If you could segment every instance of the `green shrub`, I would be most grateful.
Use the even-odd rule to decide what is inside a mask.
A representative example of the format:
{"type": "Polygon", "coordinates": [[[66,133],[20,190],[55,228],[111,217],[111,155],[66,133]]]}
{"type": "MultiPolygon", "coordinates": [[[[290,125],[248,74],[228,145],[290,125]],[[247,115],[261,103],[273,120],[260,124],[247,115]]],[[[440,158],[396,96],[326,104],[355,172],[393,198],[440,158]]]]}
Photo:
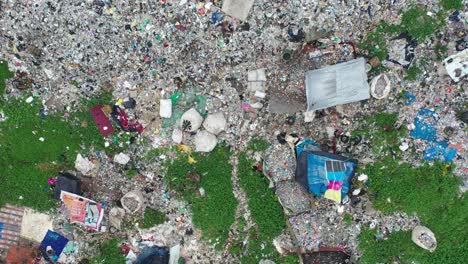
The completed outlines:
{"type": "Polygon", "coordinates": [[[423,73],[421,69],[419,67],[415,66],[412,66],[406,71],[405,80],[412,81],[416,81],[419,76],[423,73]]]}

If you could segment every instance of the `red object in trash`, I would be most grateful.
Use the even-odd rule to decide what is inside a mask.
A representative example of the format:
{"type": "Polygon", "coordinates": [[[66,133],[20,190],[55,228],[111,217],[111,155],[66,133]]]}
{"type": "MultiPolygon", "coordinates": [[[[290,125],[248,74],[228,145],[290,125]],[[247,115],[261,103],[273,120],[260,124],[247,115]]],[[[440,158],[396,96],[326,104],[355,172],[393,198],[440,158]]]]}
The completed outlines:
{"type": "Polygon", "coordinates": [[[98,105],[90,109],[91,114],[100,132],[103,136],[106,136],[113,133],[114,129],[109,119],[104,113],[102,110],[102,105],[98,105]]]}
{"type": "Polygon", "coordinates": [[[114,106],[114,110],[113,114],[114,120],[117,119],[116,121],[118,122],[124,131],[134,132],[136,131],[140,133],[143,132],[143,127],[137,120],[133,123],[129,123],[129,118],[127,114],[126,114],[124,110],[117,106],[114,106]]]}

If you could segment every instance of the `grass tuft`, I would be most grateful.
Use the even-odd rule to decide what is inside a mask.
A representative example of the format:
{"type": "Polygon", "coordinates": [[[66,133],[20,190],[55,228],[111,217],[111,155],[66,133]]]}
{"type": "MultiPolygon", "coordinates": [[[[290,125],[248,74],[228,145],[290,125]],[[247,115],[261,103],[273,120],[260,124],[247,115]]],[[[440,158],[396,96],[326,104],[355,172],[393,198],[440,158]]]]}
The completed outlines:
{"type": "Polygon", "coordinates": [[[439,29],[441,25],[437,19],[433,17],[428,15],[428,10],[425,8],[413,7],[403,13],[402,16],[401,27],[403,31],[407,32],[410,36],[418,41],[422,41],[431,36],[439,29]]]}
{"type": "Polygon", "coordinates": [[[0,96],[3,95],[3,94],[5,90],[5,84],[6,86],[5,80],[10,78],[14,77],[14,73],[10,72],[8,67],[8,63],[6,61],[0,60],[0,96]]]}
{"type": "Polygon", "coordinates": [[[403,126],[397,130],[394,126],[398,119],[398,113],[379,113],[374,115],[365,117],[359,122],[359,127],[351,133],[354,135],[360,135],[365,140],[369,141],[370,145],[375,156],[380,159],[399,152],[400,138],[406,134],[406,128],[403,126]]]}
{"type": "Polygon", "coordinates": [[[125,258],[122,251],[119,247],[120,246],[120,242],[116,239],[111,239],[113,240],[109,240],[102,243],[99,249],[100,250],[100,254],[92,259],[90,262],[92,264],[125,264],[126,262],[125,258]]]}
{"type": "Polygon", "coordinates": [[[247,254],[242,259],[242,263],[257,263],[263,258],[271,259],[278,263],[298,263],[297,256],[280,257],[272,243],[274,238],[281,234],[282,230],[286,227],[285,222],[286,221],[283,210],[274,191],[270,188],[268,179],[261,173],[252,169],[253,161],[245,152],[239,154],[239,159],[238,172],[240,185],[246,193],[248,200],[248,206],[251,212],[251,216],[256,225],[251,231],[249,235],[249,243],[247,249],[247,254]]]}
{"type": "Polygon", "coordinates": [[[463,7],[463,0],[440,0],[439,3],[443,8],[443,9],[447,11],[452,10],[461,10],[463,7]]]}
{"type": "Polygon", "coordinates": [[[158,210],[157,210],[150,208],[146,208],[144,214],[144,216],[140,225],[141,228],[150,228],[156,225],[158,225],[164,223],[167,219],[164,213],[163,213],[158,210]]]}

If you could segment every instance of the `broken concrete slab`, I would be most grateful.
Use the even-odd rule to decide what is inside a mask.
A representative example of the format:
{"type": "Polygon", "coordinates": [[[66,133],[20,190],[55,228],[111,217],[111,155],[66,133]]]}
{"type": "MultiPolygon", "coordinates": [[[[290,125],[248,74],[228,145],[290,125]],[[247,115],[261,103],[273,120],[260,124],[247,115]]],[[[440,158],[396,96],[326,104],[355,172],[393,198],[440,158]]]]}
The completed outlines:
{"type": "Polygon", "coordinates": [[[125,210],[122,208],[118,207],[114,207],[110,210],[109,215],[109,221],[110,225],[118,229],[119,231],[121,228],[121,224],[125,215],[125,210]]]}

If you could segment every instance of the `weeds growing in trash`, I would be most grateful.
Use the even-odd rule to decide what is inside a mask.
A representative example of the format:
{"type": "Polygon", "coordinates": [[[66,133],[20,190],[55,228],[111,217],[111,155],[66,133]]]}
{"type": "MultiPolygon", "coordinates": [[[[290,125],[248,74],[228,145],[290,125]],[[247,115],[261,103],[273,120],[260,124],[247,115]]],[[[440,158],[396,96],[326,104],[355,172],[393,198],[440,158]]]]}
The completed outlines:
{"type": "Polygon", "coordinates": [[[10,72],[8,68],[8,65],[6,61],[0,60],[0,96],[2,96],[3,95],[5,90],[6,80],[7,79],[14,77],[14,73],[10,72]]]}
{"type": "Polygon", "coordinates": [[[395,128],[395,124],[398,119],[398,113],[379,113],[374,115],[363,118],[359,120],[359,125],[358,129],[352,132],[352,135],[358,135],[362,136],[363,141],[368,142],[374,154],[377,158],[381,158],[400,152],[399,148],[400,140],[406,133],[406,129],[404,125],[398,128],[395,128]]]}
{"type": "Polygon", "coordinates": [[[99,247],[99,255],[90,260],[89,264],[122,264],[126,263],[124,255],[123,256],[122,251],[120,248],[120,241],[116,239],[110,239],[112,240],[103,241],[99,247]]]}
{"type": "Polygon", "coordinates": [[[234,221],[237,202],[232,191],[233,189],[231,179],[232,167],[229,162],[232,154],[229,148],[222,144],[216,147],[212,152],[205,154],[195,153],[193,156],[197,162],[192,164],[188,163],[186,155],[180,155],[168,165],[166,178],[165,179],[171,189],[177,192],[178,195],[189,203],[193,212],[193,224],[202,231],[202,237],[213,242],[218,242],[218,247],[222,248],[228,237],[228,232],[230,227],[234,221]],[[203,188],[205,192],[205,197],[200,196],[199,188],[203,188]],[[196,174],[198,177],[192,177],[191,174],[196,174]]]}
{"type": "MultiPolygon", "coordinates": [[[[269,188],[269,181],[262,173],[252,169],[254,164],[252,159],[244,152],[239,154],[238,174],[241,188],[246,192],[248,200],[248,206],[251,212],[251,216],[256,225],[251,229],[248,237],[249,241],[246,250],[246,255],[242,257],[242,263],[255,263],[262,259],[262,256],[266,256],[270,259],[277,261],[277,263],[297,263],[297,256],[280,257],[272,243],[273,239],[280,234],[285,227],[285,217],[281,206],[273,190],[269,188]]],[[[256,141],[249,145],[254,146],[256,141]]]]}
{"type": "Polygon", "coordinates": [[[438,247],[435,252],[424,251],[417,247],[411,240],[411,232],[400,231],[390,235],[387,240],[380,242],[373,238],[377,231],[373,230],[363,230],[360,236],[360,247],[366,254],[361,258],[362,263],[372,263],[391,262],[393,256],[399,256],[401,262],[436,263],[454,263],[465,255],[468,232],[466,228],[466,220],[468,216],[468,204],[464,195],[460,195],[458,189],[460,179],[452,174],[452,164],[437,162],[432,165],[427,164],[416,168],[410,164],[388,158],[373,165],[367,165],[362,172],[373,176],[369,178],[369,194],[375,208],[386,213],[402,211],[410,215],[415,213],[427,227],[437,234],[438,247]]]}
{"type": "Polygon", "coordinates": [[[4,122],[0,122],[0,145],[3,151],[0,157],[0,178],[2,182],[0,189],[0,206],[9,203],[27,206],[44,211],[56,206],[50,195],[50,188],[47,182],[48,178],[55,177],[60,170],[73,168],[77,153],[87,151],[82,149],[82,146],[90,147],[94,146],[99,149],[104,149],[104,141],[97,128],[92,126],[85,128],[81,126],[82,121],[92,122],[87,106],[98,102],[107,101],[106,96],[88,101],[83,101],[83,107],[70,114],[66,121],[62,112],[41,115],[40,110],[42,106],[37,99],[28,105],[23,98],[6,100],[0,97],[0,111],[3,111],[7,118],[4,122]]]}
{"type": "Polygon", "coordinates": [[[463,0],[439,0],[439,4],[447,11],[454,10],[459,10],[463,8],[463,0]]]}
{"type": "Polygon", "coordinates": [[[164,213],[161,212],[161,211],[150,208],[146,208],[144,213],[143,218],[140,222],[140,227],[143,228],[150,228],[156,225],[164,223],[167,219],[164,213]]]}

